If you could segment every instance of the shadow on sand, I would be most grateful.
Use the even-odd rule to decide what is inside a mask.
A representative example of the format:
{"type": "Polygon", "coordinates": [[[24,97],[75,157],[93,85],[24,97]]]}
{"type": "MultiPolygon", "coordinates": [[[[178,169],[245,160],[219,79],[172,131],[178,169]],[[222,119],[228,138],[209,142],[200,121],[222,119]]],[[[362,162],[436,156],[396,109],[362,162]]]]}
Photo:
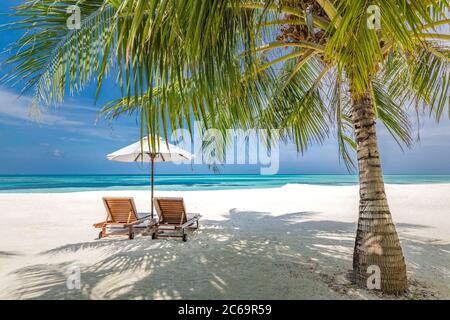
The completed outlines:
{"type": "Polygon", "coordinates": [[[8,258],[22,255],[21,253],[13,251],[0,251],[0,258],[8,258]]]}
{"type": "MultiPolygon", "coordinates": [[[[200,231],[194,233],[187,243],[171,239],[152,240],[148,237],[139,237],[134,240],[113,239],[66,245],[40,254],[48,259],[49,263],[32,265],[14,271],[14,276],[20,280],[18,285],[7,294],[13,298],[32,299],[247,299],[293,299],[348,298],[361,297],[361,293],[344,294],[335,290],[327,283],[334,275],[345,273],[350,269],[354,242],[355,224],[333,221],[315,221],[315,212],[300,212],[274,216],[261,212],[240,211],[232,209],[226,221],[202,221],[200,231]],[[69,266],[80,266],[81,289],[72,290],[66,289],[69,266]]],[[[409,266],[417,273],[431,267],[430,272],[437,272],[449,278],[450,274],[448,263],[450,255],[450,246],[426,244],[411,240],[402,240],[409,266]],[[426,255],[442,256],[439,264],[427,265],[426,255]]],[[[408,225],[409,230],[415,226],[408,225]]]]}

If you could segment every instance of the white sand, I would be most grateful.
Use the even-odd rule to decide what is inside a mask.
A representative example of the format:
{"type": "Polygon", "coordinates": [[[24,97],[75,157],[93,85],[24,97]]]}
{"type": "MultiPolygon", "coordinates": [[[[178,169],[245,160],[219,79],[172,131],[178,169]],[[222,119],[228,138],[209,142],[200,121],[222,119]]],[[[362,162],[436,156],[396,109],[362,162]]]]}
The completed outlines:
{"type": "MultiPolygon", "coordinates": [[[[245,190],[175,192],[156,192],[156,196],[181,196],[185,198],[188,211],[202,213],[201,230],[193,234],[187,243],[172,239],[153,240],[149,237],[138,236],[130,241],[123,237],[94,241],[99,231],[91,226],[105,217],[101,196],[134,196],[139,211],[149,211],[149,191],[112,191],[51,194],[0,194],[1,235],[0,248],[0,299],[45,299],[170,299],[177,298],[230,299],[266,299],[377,298],[378,296],[363,290],[357,290],[346,282],[344,275],[351,267],[358,202],[358,187],[288,185],[281,188],[245,190]],[[66,284],[68,273],[73,265],[81,269],[81,290],[68,290],[66,284]]],[[[393,216],[400,235],[411,279],[425,285],[440,298],[450,298],[450,184],[428,185],[388,185],[387,191],[393,216]]]]}

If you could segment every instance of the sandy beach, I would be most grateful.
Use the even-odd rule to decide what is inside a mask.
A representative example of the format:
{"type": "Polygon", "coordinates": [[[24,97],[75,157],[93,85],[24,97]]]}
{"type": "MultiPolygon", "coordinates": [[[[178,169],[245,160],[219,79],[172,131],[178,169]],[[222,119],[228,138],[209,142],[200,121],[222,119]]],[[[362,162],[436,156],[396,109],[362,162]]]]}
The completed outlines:
{"type": "MultiPolygon", "coordinates": [[[[272,189],[223,190],[217,191],[156,192],[155,196],[183,196],[189,212],[202,214],[200,231],[192,234],[186,243],[173,239],[153,239],[139,235],[132,241],[124,237],[95,240],[99,230],[92,227],[93,223],[102,221],[106,214],[101,200],[103,196],[133,196],[139,212],[150,212],[149,191],[105,191],[37,194],[0,194],[0,214],[3,222],[0,226],[0,299],[267,299],[377,299],[380,295],[364,290],[357,289],[348,282],[346,276],[351,267],[358,206],[358,186],[319,186],[294,184],[272,189]],[[68,290],[66,283],[72,266],[81,270],[81,289],[68,290]]],[[[387,185],[387,193],[406,258],[409,277],[413,286],[409,298],[450,298],[450,184],[387,185]]]]}

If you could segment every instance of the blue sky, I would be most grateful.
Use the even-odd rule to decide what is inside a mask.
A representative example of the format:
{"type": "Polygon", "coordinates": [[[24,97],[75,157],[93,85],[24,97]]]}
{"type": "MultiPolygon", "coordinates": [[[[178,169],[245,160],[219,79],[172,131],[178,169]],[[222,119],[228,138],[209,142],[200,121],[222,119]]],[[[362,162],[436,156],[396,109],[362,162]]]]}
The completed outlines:
{"type": "MultiPolygon", "coordinates": [[[[98,118],[98,111],[102,104],[119,96],[119,88],[109,79],[96,106],[94,100],[94,88],[89,88],[79,95],[67,98],[65,103],[60,108],[44,109],[38,121],[32,120],[29,115],[30,98],[25,96],[18,100],[18,89],[0,85],[0,174],[114,174],[119,173],[148,174],[148,167],[137,164],[118,163],[107,161],[105,155],[139,139],[139,129],[134,118],[123,118],[112,124],[98,118]]],[[[446,118],[438,124],[423,117],[420,130],[420,141],[403,153],[384,128],[379,127],[379,137],[383,166],[385,174],[450,174],[450,121],[446,118]]],[[[293,144],[282,146],[280,152],[280,173],[319,174],[343,174],[347,173],[344,165],[339,162],[336,141],[331,137],[324,145],[311,147],[304,155],[298,155],[293,144]]],[[[157,173],[210,173],[209,169],[203,165],[187,165],[157,164],[157,173]]],[[[259,167],[247,165],[229,165],[221,168],[221,173],[259,173],[259,167]]],[[[20,35],[14,32],[2,32],[0,36],[0,48],[4,48],[20,35]]],[[[10,6],[22,2],[17,0],[1,1],[0,13],[10,12],[10,6]]],[[[0,16],[0,24],[11,21],[9,17],[0,16]]],[[[0,60],[4,59],[8,53],[1,53],[0,60]]],[[[0,70],[0,76],[4,74],[6,70],[0,70]]]]}

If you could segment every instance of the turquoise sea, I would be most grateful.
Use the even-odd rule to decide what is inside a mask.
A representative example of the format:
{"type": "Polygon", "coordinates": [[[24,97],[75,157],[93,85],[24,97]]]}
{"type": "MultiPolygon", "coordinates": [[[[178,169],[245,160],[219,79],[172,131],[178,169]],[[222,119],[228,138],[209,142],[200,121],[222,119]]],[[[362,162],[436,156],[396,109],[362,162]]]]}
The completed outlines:
{"type": "MultiPolygon", "coordinates": [[[[279,187],[288,184],[337,185],[354,185],[358,183],[357,175],[236,175],[209,175],[155,175],[155,190],[171,190],[175,191],[190,190],[213,190],[279,187]]],[[[148,190],[151,178],[147,175],[0,175],[0,193],[65,192],[104,190],[148,190]]],[[[414,184],[437,183],[450,183],[450,175],[385,175],[385,182],[391,184],[414,184]]]]}

